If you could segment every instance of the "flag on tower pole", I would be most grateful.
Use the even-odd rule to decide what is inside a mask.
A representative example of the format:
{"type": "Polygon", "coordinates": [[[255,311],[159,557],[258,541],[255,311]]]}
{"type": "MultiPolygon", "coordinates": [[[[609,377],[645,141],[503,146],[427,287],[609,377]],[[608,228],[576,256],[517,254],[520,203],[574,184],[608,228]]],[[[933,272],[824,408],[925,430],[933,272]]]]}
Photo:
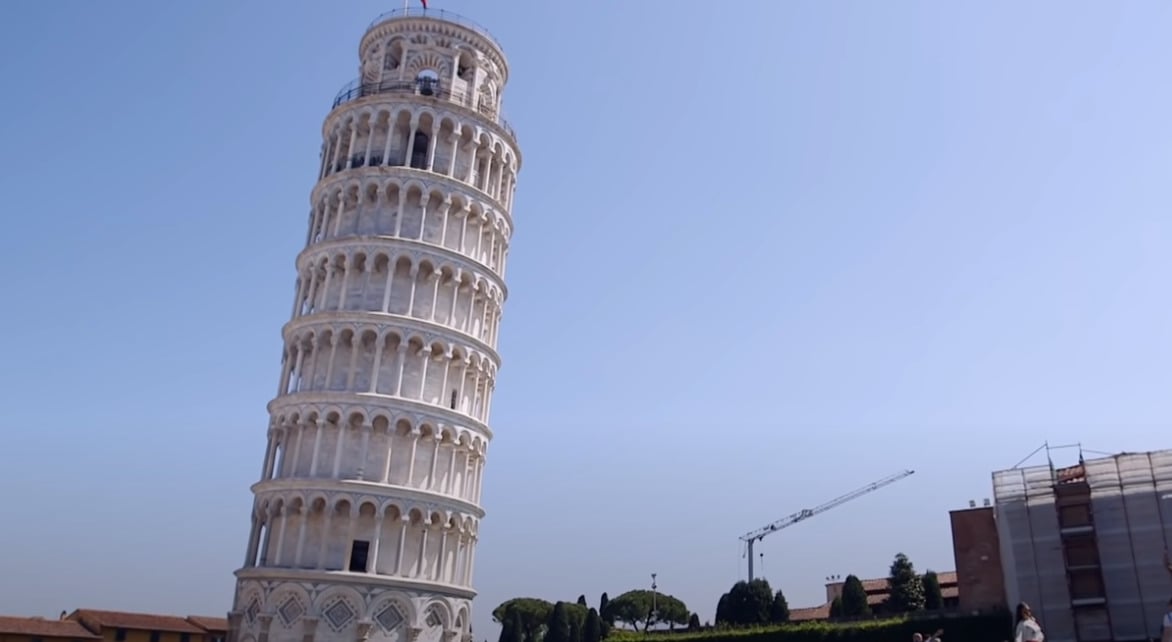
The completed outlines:
{"type": "MultiPolygon", "coordinates": [[[[428,5],[427,0],[420,0],[424,10],[428,9],[428,5]]],[[[404,9],[405,11],[409,9],[409,0],[404,0],[404,9]]]]}

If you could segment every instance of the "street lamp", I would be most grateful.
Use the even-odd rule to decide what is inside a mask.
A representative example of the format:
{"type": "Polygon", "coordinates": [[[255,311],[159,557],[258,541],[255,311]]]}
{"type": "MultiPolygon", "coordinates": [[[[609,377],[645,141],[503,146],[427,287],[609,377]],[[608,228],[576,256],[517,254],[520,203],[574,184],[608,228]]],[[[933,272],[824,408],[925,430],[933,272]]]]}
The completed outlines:
{"type": "Polygon", "coordinates": [[[657,605],[657,585],[656,583],[657,573],[651,573],[652,582],[651,586],[653,593],[652,615],[653,621],[657,624],[658,620],[657,605]]]}

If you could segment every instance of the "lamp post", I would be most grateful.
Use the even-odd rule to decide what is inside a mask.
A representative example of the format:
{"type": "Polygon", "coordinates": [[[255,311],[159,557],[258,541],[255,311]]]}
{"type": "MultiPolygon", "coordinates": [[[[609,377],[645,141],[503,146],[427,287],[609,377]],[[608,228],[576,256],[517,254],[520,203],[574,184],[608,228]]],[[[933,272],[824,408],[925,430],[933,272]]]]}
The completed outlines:
{"type": "Polygon", "coordinates": [[[656,583],[657,573],[651,573],[652,582],[651,586],[653,594],[652,597],[653,601],[652,608],[652,618],[656,625],[658,621],[657,604],[657,585],[656,583]]]}

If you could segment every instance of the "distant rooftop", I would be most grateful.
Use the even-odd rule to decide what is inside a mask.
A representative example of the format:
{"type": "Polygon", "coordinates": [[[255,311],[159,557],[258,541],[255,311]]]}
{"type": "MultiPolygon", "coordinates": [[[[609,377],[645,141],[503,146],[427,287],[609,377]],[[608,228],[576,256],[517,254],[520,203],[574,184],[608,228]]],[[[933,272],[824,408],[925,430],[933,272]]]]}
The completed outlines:
{"type": "Polygon", "coordinates": [[[46,638],[93,639],[101,639],[97,635],[88,630],[78,622],[67,620],[53,620],[37,617],[0,616],[0,635],[7,635],[46,638]]]}

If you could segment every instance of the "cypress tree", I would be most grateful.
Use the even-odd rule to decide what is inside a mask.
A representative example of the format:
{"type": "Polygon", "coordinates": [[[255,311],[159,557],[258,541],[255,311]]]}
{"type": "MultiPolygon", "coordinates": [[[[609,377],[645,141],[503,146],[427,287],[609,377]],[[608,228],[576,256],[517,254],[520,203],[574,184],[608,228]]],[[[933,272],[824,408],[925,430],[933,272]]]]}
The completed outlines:
{"type": "Polygon", "coordinates": [[[611,626],[614,626],[614,619],[613,614],[610,613],[608,609],[609,601],[608,594],[604,591],[601,596],[599,610],[600,616],[604,622],[611,626]]]}
{"type": "Polygon", "coordinates": [[[888,606],[893,613],[903,613],[923,610],[925,605],[924,587],[921,579],[916,573],[913,565],[905,554],[899,553],[891,565],[888,582],[889,590],[888,606]]]}
{"type": "Polygon", "coordinates": [[[938,576],[936,572],[929,570],[924,575],[922,580],[924,599],[924,608],[927,610],[941,610],[943,607],[943,598],[938,576]]]}
{"type": "Polygon", "coordinates": [[[848,574],[843,586],[841,600],[841,615],[848,618],[863,617],[870,614],[870,610],[865,589],[857,576],[848,574]]]}
{"type": "Polygon", "coordinates": [[[602,620],[598,613],[595,609],[591,608],[588,612],[586,619],[582,638],[582,642],[600,642],[602,639],[602,620]]]}
{"type": "Polygon", "coordinates": [[[781,590],[778,590],[775,595],[770,608],[770,623],[781,623],[788,622],[790,615],[788,603],[781,590]]]}
{"type": "Polygon", "coordinates": [[[829,610],[829,616],[831,619],[835,619],[843,617],[843,609],[841,596],[836,596],[831,602],[829,610]]]}
{"type": "Polygon", "coordinates": [[[517,608],[511,608],[507,613],[500,638],[501,642],[525,642],[526,636],[524,622],[521,614],[517,608]]]}
{"type": "Polygon", "coordinates": [[[547,626],[547,631],[542,642],[571,642],[571,622],[564,602],[560,601],[555,604],[550,616],[547,626]]]}

